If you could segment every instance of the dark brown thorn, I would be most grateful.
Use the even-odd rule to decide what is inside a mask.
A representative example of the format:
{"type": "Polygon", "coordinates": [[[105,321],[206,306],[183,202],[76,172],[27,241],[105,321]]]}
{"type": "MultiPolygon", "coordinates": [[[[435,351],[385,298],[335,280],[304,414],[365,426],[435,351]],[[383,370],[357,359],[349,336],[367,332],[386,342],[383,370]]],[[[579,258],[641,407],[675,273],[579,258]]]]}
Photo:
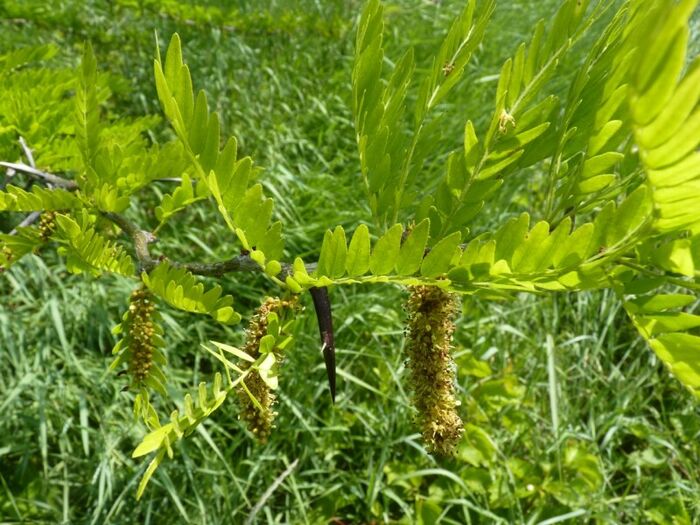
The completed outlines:
{"type": "Polygon", "coordinates": [[[333,403],[335,403],[336,389],[336,376],[335,349],[333,328],[331,307],[327,287],[320,288],[314,287],[309,290],[312,297],[318,322],[322,348],[327,374],[330,391],[333,403]]]}

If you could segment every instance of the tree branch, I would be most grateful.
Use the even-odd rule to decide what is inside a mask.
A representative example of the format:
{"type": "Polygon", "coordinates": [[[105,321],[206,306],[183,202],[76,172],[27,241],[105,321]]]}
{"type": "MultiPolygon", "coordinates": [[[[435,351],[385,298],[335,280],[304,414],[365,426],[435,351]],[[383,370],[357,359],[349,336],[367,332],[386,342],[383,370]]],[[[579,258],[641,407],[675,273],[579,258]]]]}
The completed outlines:
{"type": "Polygon", "coordinates": [[[74,181],[70,180],[48,173],[42,171],[29,165],[22,163],[13,163],[0,161],[0,166],[29,174],[35,178],[44,182],[70,191],[74,191],[78,189],[78,184],[74,181]]]}
{"type": "Polygon", "coordinates": [[[102,212],[103,216],[114,223],[123,231],[132,238],[136,255],[140,267],[139,272],[144,271],[149,272],[163,260],[168,260],[169,264],[178,268],[183,268],[197,275],[219,277],[227,273],[238,272],[257,272],[262,270],[258,263],[247,255],[240,255],[227,260],[211,263],[202,263],[198,262],[184,263],[172,260],[166,257],[160,258],[154,258],[150,253],[149,244],[157,242],[157,238],[152,232],[140,229],[136,224],[119,214],[111,212],[102,212]]]}
{"type": "Polygon", "coordinates": [[[26,216],[14,229],[9,232],[9,235],[17,235],[18,231],[18,228],[31,226],[33,224],[40,218],[41,214],[40,212],[32,212],[26,216]]]}
{"type": "Polygon", "coordinates": [[[149,244],[157,242],[156,236],[151,232],[141,229],[134,223],[122,215],[112,212],[102,212],[103,216],[118,226],[123,231],[132,238],[133,243],[136,256],[139,262],[139,267],[138,272],[139,274],[143,271],[149,272],[158,264],[159,260],[153,258],[150,253],[149,244]]]}
{"type": "MultiPolygon", "coordinates": [[[[173,261],[164,256],[154,258],[150,252],[149,245],[158,241],[154,232],[142,229],[135,223],[119,213],[100,211],[102,216],[116,225],[131,238],[138,263],[137,275],[152,271],[161,261],[166,260],[174,267],[183,268],[195,275],[219,277],[231,272],[260,272],[263,268],[246,253],[227,260],[211,263],[202,263],[198,262],[184,263],[173,261]]],[[[336,386],[336,372],[334,336],[330,301],[327,289],[314,287],[310,289],[318,321],[323,353],[332,401],[335,402],[336,386]]],[[[30,174],[50,187],[59,187],[72,191],[79,189],[77,183],[36,169],[31,151],[22,139],[21,145],[31,166],[18,163],[0,162],[1,166],[30,174]]],[[[293,273],[293,265],[282,262],[281,279],[293,273]]],[[[31,225],[41,214],[35,211],[25,218],[21,225],[31,225]]],[[[296,460],[280,478],[280,482],[296,465],[296,460]]],[[[306,265],[307,271],[311,272],[315,270],[317,263],[306,265]]]]}
{"type": "MultiPolygon", "coordinates": [[[[41,213],[37,211],[33,211],[23,219],[17,227],[10,231],[9,235],[17,235],[19,229],[17,228],[30,226],[40,219],[41,213]]],[[[20,145],[31,168],[35,170],[36,166],[35,161],[31,150],[23,137],[20,135],[19,140],[20,145]]],[[[15,169],[9,168],[14,173],[15,169]]],[[[47,185],[51,186],[48,182],[47,185]]]]}
{"type": "Polygon", "coordinates": [[[19,141],[21,147],[29,164],[32,168],[36,168],[36,164],[31,150],[25,140],[21,135],[19,141]]]}
{"type": "MultiPolygon", "coordinates": [[[[228,273],[239,272],[262,272],[260,265],[247,255],[236,256],[224,261],[209,263],[194,262],[186,263],[175,261],[165,256],[153,257],[150,252],[149,245],[157,242],[157,237],[150,231],[142,229],[136,224],[122,215],[114,212],[101,212],[102,216],[111,221],[132,239],[136,256],[139,263],[139,274],[143,271],[149,272],[163,260],[167,260],[173,267],[184,268],[194,274],[202,276],[220,277],[228,273]]],[[[76,182],[39,170],[33,166],[21,163],[0,162],[0,166],[26,173],[43,182],[48,186],[60,187],[69,191],[75,191],[80,188],[76,182]]],[[[293,273],[292,264],[282,263],[282,270],[281,274],[283,278],[293,273]]],[[[316,263],[307,265],[307,271],[311,272],[315,270],[316,263]]],[[[23,149],[27,154],[28,148],[23,143],[23,149]]],[[[39,217],[32,214],[33,222],[39,217]]],[[[169,181],[172,179],[163,179],[169,181]]]]}

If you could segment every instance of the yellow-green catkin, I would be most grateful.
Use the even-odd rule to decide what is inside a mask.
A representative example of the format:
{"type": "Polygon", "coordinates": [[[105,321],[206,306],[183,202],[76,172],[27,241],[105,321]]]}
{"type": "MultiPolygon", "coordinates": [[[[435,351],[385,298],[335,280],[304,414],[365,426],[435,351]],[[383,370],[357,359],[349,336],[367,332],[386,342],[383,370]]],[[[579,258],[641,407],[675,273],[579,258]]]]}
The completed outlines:
{"type": "Polygon", "coordinates": [[[151,293],[146,288],[140,287],[133,291],[130,297],[130,304],[125,327],[128,339],[129,357],[128,366],[130,374],[137,384],[142,384],[148,376],[153,365],[153,354],[155,349],[154,338],[156,331],[153,318],[155,307],[151,293]]]}
{"type": "MultiPolygon", "coordinates": [[[[276,397],[257,371],[250,371],[243,381],[245,388],[241,385],[236,389],[240,407],[240,418],[261,443],[266,443],[271,433],[274,419],[277,414],[273,409],[276,397]],[[257,401],[257,406],[251,397],[257,401]]],[[[267,298],[257,310],[250,322],[246,334],[246,343],[242,351],[257,360],[260,356],[260,340],[267,334],[268,324],[268,315],[273,312],[277,313],[286,308],[293,306],[293,301],[284,300],[277,298],[267,298]]],[[[241,364],[241,368],[246,370],[253,364],[244,360],[241,364]]],[[[273,350],[278,363],[282,360],[281,353],[273,350]]]]}
{"type": "Polygon", "coordinates": [[[47,242],[55,230],[56,226],[56,212],[52,211],[48,211],[41,214],[39,225],[39,231],[40,237],[43,242],[47,242]]]}
{"type": "Polygon", "coordinates": [[[4,266],[9,266],[11,262],[14,257],[12,250],[7,246],[3,246],[0,250],[0,273],[4,272],[7,268],[4,266]],[[4,259],[5,265],[1,264],[4,259]]]}
{"type": "Polygon", "coordinates": [[[408,319],[406,331],[407,340],[405,345],[413,399],[426,448],[432,453],[444,456],[453,455],[463,432],[463,423],[457,411],[459,403],[455,394],[455,365],[450,353],[454,326],[453,319],[457,309],[455,296],[435,286],[417,286],[410,288],[410,296],[407,303],[408,319]]]}

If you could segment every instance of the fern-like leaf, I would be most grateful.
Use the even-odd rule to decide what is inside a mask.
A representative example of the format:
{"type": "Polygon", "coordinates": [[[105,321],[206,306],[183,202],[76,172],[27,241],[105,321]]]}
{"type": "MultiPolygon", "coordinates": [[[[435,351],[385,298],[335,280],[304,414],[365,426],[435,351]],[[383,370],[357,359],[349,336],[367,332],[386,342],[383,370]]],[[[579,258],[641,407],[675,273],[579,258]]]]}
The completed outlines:
{"type": "Polygon", "coordinates": [[[160,221],[160,225],[164,224],[170,217],[183,210],[188,206],[205,198],[204,196],[196,195],[191,179],[187,174],[184,174],[180,185],[170,194],[165,195],[162,200],[160,205],[156,208],[155,212],[156,218],[160,221]]]}
{"type": "Polygon", "coordinates": [[[593,46],[571,86],[563,117],[563,122],[558,131],[558,144],[551,163],[546,213],[548,217],[557,218],[585,213],[622,192],[625,183],[635,182],[629,178],[620,180],[617,167],[625,155],[617,150],[628,141],[631,130],[624,122],[625,98],[628,92],[627,75],[630,64],[629,55],[622,36],[628,14],[626,9],[620,9],[593,46]]]}
{"type": "Polygon", "coordinates": [[[697,150],[700,143],[700,58],[696,58],[684,73],[689,32],[688,20],[698,4],[697,0],[653,0],[648,2],[633,2],[635,8],[628,41],[633,53],[631,92],[628,103],[634,127],[634,136],[647,174],[656,216],[654,227],[660,232],[670,232],[689,229],[696,233],[700,232],[700,154],[697,150]]]}
{"type": "Polygon", "coordinates": [[[449,155],[445,177],[435,190],[424,197],[416,215],[417,220],[431,218],[431,236],[442,237],[464,229],[466,225],[481,209],[485,200],[495,193],[507,175],[532,165],[553,153],[552,126],[558,101],[552,96],[541,99],[540,95],[547,81],[551,78],[562,58],[600,16],[603,10],[599,5],[586,16],[589,1],[566,0],[560,8],[546,33],[544,21],[538,22],[529,45],[520,45],[513,57],[507,60],[502,66],[496,91],[495,108],[488,128],[480,139],[472,122],[467,120],[464,136],[464,148],[449,155]]]}
{"type": "MultiPolygon", "coordinates": [[[[696,397],[700,398],[700,331],[700,315],[683,311],[683,309],[697,303],[697,295],[660,293],[640,294],[631,295],[624,303],[625,309],[637,329],[660,359],[669,369],[696,397]]],[[[642,282],[633,283],[635,288],[643,287],[646,283],[642,282]]]]}
{"type": "Polygon", "coordinates": [[[229,295],[222,295],[222,288],[218,284],[206,291],[203,283],[199,282],[194,275],[182,268],[176,268],[164,261],[148,274],[144,273],[142,278],[147,287],[155,294],[177,309],[195,313],[201,313],[209,315],[216,320],[224,324],[235,324],[241,320],[241,316],[232,308],[233,298],[229,295]]]}
{"type": "Polygon", "coordinates": [[[35,185],[28,191],[13,185],[8,185],[4,191],[0,191],[0,211],[14,211],[19,212],[42,211],[55,211],[72,209],[77,208],[82,206],[82,202],[75,194],[61,188],[49,189],[35,185]]]}
{"type": "Polygon", "coordinates": [[[60,252],[66,256],[66,263],[68,270],[74,273],[88,272],[96,276],[105,271],[127,276],[133,276],[135,272],[135,267],[131,258],[119,245],[107,239],[97,232],[88,214],[84,212],[79,218],[79,222],[66,215],[56,214],[56,222],[58,227],[55,238],[63,244],[60,252]]]}
{"type": "Polygon", "coordinates": [[[183,413],[175,409],[171,414],[170,422],[157,428],[145,436],[131,456],[135,458],[143,456],[152,452],[157,452],[143,476],[137,490],[137,500],[142,496],[151,477],[166,455],[172,458],[173,454],[172,446],[180,439],[189,435],[207,418],[222,405],[233,386],[222,388],[222,375],[217,372],[210,392],[205,382],[200,383],[196,398],[198,402],[194,402],[191,394],[185,394],[183,413]]]}
{"type": "Polygon", "coordinates": [[[79,148],[84,164],[86,178],[89,184],[97,184],[97,174],[95,168],[100,142],[100,134],[102,126],[100,124],[100,114],[97,91],[97,68],[96,59],[91,45],[87,43],[85,47],[80,70],[78,87],[75,100],[75,133],[79,148]]]}
{"type": "Polygon", "coordinates": [[[396,221],[400,210],[411,202],[404,197],[415,173],[413,167],[422,164],[417,160],[421,155],[419,145],[426,122],[426,117],[461,79],[467,62],[483,37],[486,24],[493,10],[494,2],[489,0],[478,20],[473,20],[475,1],[469,0],[449,30],[431,67],[420,87],[415,115],[415,128],[411,137],[395,131],[402,128],[407,106],[407,97],[415,69],[413,49],[409,48],[397,62],[385,84],[382,73],[384,60],[383,39],[383,8],[379,0],[372,0],[366,4],[357,30],[355,60],[353,71],[353,111],[362,172],[369,195],[372,213],[379,222],[396,221]]]}
{"type": "Polygon", "coordinates": [[[230,229],[235,232],[245,250],[252,251],[251,256],[263,266],[281,256],[283,245],[281,234],[281,224],[271,222],[272,200],[263,196],[262,186],[258,184],[248,187],[253,174],[252,161],[247,157],[237,160],[237,146],[235,138],[230,138],[220,152],[220,125],[217,113],[209,110],[206,94],[200,90],[195,99],[189,70],[183,61],[179,36],[175,34],[170,42],[164,65],[159,56],[155,62],[155,76],[157,92],[167,117],[186,151],[194,167],[198,180],[202,182],[217,202],[218,208],[230,229]]]}
{"type": "Polygon", "coordinates": [[[19,261],[24,256],[38,248],[44,242],[41,237],[40,233],[36,228],[22,227],[18,227],[15,235],[4,234],[0,234],[0,272],[4,271],[19,261]]]}
{"type": "Polygon", "coordinates": [[[48,60],[57,54],[59,48],[51,43],[46,45],[22,47],[0,56],[0,72],[6,74],[15,69],[31,62],[48,60]]]}
{"type": "Polygon", "coordinates": [[[481,235],[462,245],[459,231],[438,239],[429,238],[430,220],[426,219],[407,232],[399,223],[390,228],[371,246],[368,229],[364,226],[357,229],[348,247],[344,230],[340,227],[325,234],[318,266],[310,274],[301,259],[297,258],[287,279],[288,286],[294,291],[337,284],[392,282],[407,285],[436,285],[459,293],[496,295],[512,291],[539,292],[557,290],[576,290],[607,287],[610,283],[610,276],[624,268],[615,266],[621,257],[629,254],[634,246],[647,234],[651,213],[651,204],[646,187],[641,186],[618,205],[612,201],[604,207],[593,221],[573,229],[571,220],[567,218],[554,227],[544,220],[531,227],[529,215],[525,214],[511,220],[492,233],[481,235]]]}

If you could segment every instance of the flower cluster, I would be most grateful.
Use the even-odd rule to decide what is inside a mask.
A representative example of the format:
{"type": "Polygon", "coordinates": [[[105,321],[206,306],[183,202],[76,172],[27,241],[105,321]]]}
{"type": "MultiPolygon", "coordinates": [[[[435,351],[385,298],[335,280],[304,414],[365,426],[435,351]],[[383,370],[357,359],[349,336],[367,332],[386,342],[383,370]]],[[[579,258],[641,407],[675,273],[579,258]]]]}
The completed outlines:
{"type": "MultiPolygon", "coordinates": [[[[273,420],[277,414],[272,408],[276,400],[276,396],[257,370],[250,370],[241,385],[236,389],[241,409],[239,416],[245,423],[248,428],[257,438],[262,443],[267,442],[273,427],[273,420]]],[[[275,298],[267,298],[257,310],[250,322],[246,334],[246,342],[243,351],[255,360],[261,357],[260,346],[262,338],[268,334],[268,316],[273,312],[279,315],[284,309],[295,307],[294,301],[275,298]]],[[[280,350],[274,347],[273,351],[277,364],[283,359],[280,350]]],[[[254,364],[245,360],[241,365],[242,369],[247,370],[254,364]]]]}
{"type": "MultiPolygon", "coordinates": [[[[12,250],[7,246],[3,246],[0,252],[0,261],[4,260],[4,261],[8,267],[14,257],[12,250]]],[[[0,273],[4,272],[6,269],[4,265],[0,263],[0,273]]]]}
{"type": "Polygon", "coordinates": [[[457,306],[455,296],[435,286],[416,286],[411,288],[407,305],[408,317],[406,332],[407,339],[405,347],[407,356],[407,365],[410,372],[410,387],[413,393],[413,400],[418,413],[417,417],[422,431],[423,438],[429,451],[439,455],[453,455],[463,432],[463,424],[457,410],[459,403],[455,395],[455,366],[450,353],[452,335],[454,331],[453,319],[457,306]]]}
{"type": "Polygon", "coordinates": [[[128,351],[130,355],[128,360],[129,372],[136,383],[142,384],[150,374],[153,363],[153,356],[156,349],[155,339],[159,334],[154,320],[155,306],[150,292],[146,288],[140,287],[133,291],[131,295],[129,308],[124,320],[124,326],[128,340],[128,351]]]}
{"type": "Polygon", "coordinates": [[[47,211],[42,213],[39,225],[39,233],[40,237],[43,242],[47,242],[55,230],[56,226],[56,212],[52,211],[47,211]]]}

